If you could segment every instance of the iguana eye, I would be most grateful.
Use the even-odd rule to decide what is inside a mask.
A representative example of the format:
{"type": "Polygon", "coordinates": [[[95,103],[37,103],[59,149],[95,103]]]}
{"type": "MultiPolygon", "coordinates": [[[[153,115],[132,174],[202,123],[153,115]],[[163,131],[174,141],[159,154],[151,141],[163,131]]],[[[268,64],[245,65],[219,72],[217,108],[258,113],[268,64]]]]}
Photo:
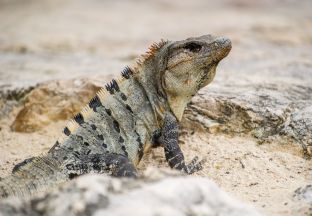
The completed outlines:
{"type": "Polygon", "coordinates": [[[192,52],[199,52],[201,50],[202,46],[199,44],[192,42],[190,43],[188,43],[184,48],[192,52]]]}

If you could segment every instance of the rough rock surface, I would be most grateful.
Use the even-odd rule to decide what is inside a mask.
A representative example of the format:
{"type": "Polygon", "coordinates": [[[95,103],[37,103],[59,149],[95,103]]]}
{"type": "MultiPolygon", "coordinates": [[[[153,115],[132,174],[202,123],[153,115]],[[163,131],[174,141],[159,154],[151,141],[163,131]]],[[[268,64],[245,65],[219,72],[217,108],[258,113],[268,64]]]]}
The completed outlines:
{"type": "Polygon", "coordinates": [[[301,146],[306,157],[312,156],[312,87],[296,85],[271,85],[253,85],[241,86],[237,85],[217,86],[213,88],[207,88],[200,92],[192,101],[186,113],[186,125],[191,126],[195,123],[212,133],[222,133],[234,135],[248,134],[251,135],[257,139],[260,144],[266,141],[272,141],[284,143],[291,142],[291,140],[301,146]]]}
{"type": "Polygon", "coordinates": [[[26,95],[36,87],[34,86],[22,86],[14,85],[10,84],[12,85],[1,85],[0,88],[0,120],[6,117],[11,113],[14,108],[15,107],[20,106],[23,102],[26,95]]]}
{"type": "Polygon", "coordinates": [[[23,108],[18,113],[11,127],[13,131],[22,132],[33,132],[38,130],[55,121],[68,119],[72,117],[73,113],[78,113],[83,105],[84,105],[93,97],[100,87],[89,80],[81,79],[73,79],[75,80],[52,81],[45,83],[39,85],[26,96],[23,108]]]}
{"type": "Polygon", "coordinates": [[[3,201],[0,205],[0,216],[13,215],[49,215],[53,216],[74,215],[92,215],[96,216],[103,215],[120,215],[152,216],[156,215],[163,216],[175,215],[179,216],[200,215],[215,216],[213,215],[228,216],[247,216],[251,215],[255,216],[260,215],[256,210],[231,198],[224,192],[217,187],[215,183],[205,178],[191,177],[186,177],[166,170],[160,171],[155,169],[151,169],[145,172],[145,177],[139,180],[125,179],[117,179],[106,176],[94,175],[88,175],[77,179],[62,187],[47,194],[41,194],[26,200],[21,200],[14,198],[3,201]]]}
{"type": "Polygon", "coordinates": [[[312,207],[312,185],[306,185],[308,186],[298,188],[295,192],[294,194],[294,198],[298,200],[302,200],[306,202],[311,204],[312,207]]]}
{"type": "MultiPolygon", "coordinates": [[[[298,209],[301,208],[301,213],[305,215],[309,215],[310,216],[312,213],[312,185],[310,184],[296,189],[293,195],[293,199],[298,202],[298,209]],[[308,208],[305,206],[309,206],[308,208]]],[[[294,216],[295,215],[298,214],[298,211],[293,211],[294,216]]]]}

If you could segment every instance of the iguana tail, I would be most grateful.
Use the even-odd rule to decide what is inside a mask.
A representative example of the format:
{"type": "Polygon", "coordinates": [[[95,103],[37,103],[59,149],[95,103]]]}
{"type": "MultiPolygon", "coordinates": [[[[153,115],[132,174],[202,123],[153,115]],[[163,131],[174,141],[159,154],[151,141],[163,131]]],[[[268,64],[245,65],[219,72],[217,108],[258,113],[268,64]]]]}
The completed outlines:
{"type": "Polygon", "coordinates": [[[28,163],[24,165],[14,172],[11,175],[0,180],[0,199],[5,198],[10,196],[14,196],[23,197],[28,196],[34,193],[46,190],[52,186],[56,185],[67,180],[66,175],[62,171],[61,164],[56,160],[50,157],[44,157],[37,157],[33,159],[28,163]]]}

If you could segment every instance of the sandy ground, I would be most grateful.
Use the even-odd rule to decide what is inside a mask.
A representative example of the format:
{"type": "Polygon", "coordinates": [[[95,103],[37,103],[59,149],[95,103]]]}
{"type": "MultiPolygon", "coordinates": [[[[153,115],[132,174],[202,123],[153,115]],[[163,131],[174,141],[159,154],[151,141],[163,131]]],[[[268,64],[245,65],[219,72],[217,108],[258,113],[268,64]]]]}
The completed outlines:
{"type": "MultiPolygon", "coordinates": [[[[242,83],[283,82],[305,83],[312,82],[311,76],[305,76],[305,72],[311,74],[312,15],[309,1],[252,1],[225,1],[221,3],[214,3],[207,1],[195,1],[191,3],[187,1],[127,1],[121,2],[107,1],[103,2],[95,0],[90,3],[83,1],[29,1],[16,1],[0,1],[0,85],[26,86],[52,79],[66,79],[74,77],[104,74],[115,74],[138,54],[143,52],[148,44],[161,38],[182,39],[186,37],[211,33],[229,36],[233,42],[233,49],[228,60],[221,64],[215,83],[238,81],[242,83]],[[284,77],[284,68],[290,68],[284,77]]],[[[294,189],[312,183],[312,163],[302,158],[300,149],[292,144],[282,145],[272,144],[258,145],[254,139],[245,136],[237,137],[210,134],[195,130],[194,134],[185,135],[181,138],[182,148],[189,161],[196,155],[207,160],[204,169],[195,175],[210,177],[223,189],[235,197],[253,205],[265,215],[300,215],[300,205],[292,200],[294,189]]],[[[56,122],[35,133],[17,133],[10,130],[10,126],[17,112],[17,110],[1,120],[0,139],[0,176],[8,175],[14,165],[23,159],[46,152],[53,144],[65,122],[56,122]]],[[[143,170],[147,166],[167,166],[161,149],[156,149],[144,158],[139,168],[143,170]]]]}
{"type": "MultiPolygon", "coordinates": [[[[204,169],[196,175],[202,176],[206,176],[212,179],[223,189],[235,197],[257,207],[260,212],[269,215],[301,215],[298,211],[298,203],[294,203],[292,200],[293,191],[299,187],[312,181],[311,174],[311,162],[307,163],[301,156],[296,153],[297,151],[290,146],[281,148],[280,146],[258,146],[254,140],[239,137],[211,136],[207,136],[207,134],[197,133],[186,138],[182,149],[186,153],[186,157],[190,160],[195,155],[208,159],[204,169]]],[[[159,150],[155,157],[162,161],[164,166],[163,152],[159,150]]]]}
{"type": "MultiPolygon", "coordinates": [[[[312,163],[302,158],[301,151],[292,145],[283,146],[271,144],[269,145],[258,145],[256,141],[251,138],[241,137],[230,137],[222,135],[216,135],[206,134],[196,130],[194,134],[183,135],[181,139],[182,149],[185,154],[187,160],[189,161],[196,155],[207,160],[203,170],[194,175],[207,177],[211,178],[223,189],[238,199],[255,206],[258,210],[266,215],[300,215],[300,211],[301,205],[292,199],[293,193],[297,188],[308,184],[312,182],[312,163]]],[[[0,172],[0,176],[4,176],[9,173],[15,164],[28,157],[35,156],[47,151],[51,147],[59,133],[60,130],[66,122],[59,122],[49,125],[44,129],[35,133],[28,134],[11,132],[8,127],[3,127],[0,133],[1,144],[0,161],[1,165],[0,172]]],[[[145,170],[147,166],[164,167],[168,167],[165,160],[163,150],[160,148],[154,150],[149,154],[144,157],[139,167],[140,171],[145,170]]]]}

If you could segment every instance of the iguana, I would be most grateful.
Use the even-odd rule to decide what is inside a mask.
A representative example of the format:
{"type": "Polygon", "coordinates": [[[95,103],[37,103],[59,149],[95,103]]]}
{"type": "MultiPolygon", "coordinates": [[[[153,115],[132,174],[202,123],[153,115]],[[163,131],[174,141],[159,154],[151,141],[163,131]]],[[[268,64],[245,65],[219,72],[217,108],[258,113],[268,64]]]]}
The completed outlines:
{"type": "Polygon", "coordinates": [[[17,196],[27,196],[39,191],[45,190],[80,175],[88,173],[108,173],[116,177],[137,177],[136,168],[144,153],[153,147],[163,146],[166,160],[171,168],[177,169],[189,174],[202,169],[202,163],[196,156],[188,165],[184,160],[183,154],[178,144],[178,138],[179,124],[186,106],[197,92],[212,81],[215,75],[218,63],[227,56],[231,49],[231,42],[228,38],[205,35],[200,37],[189,38],[181,41],[163,41],[152,44],[146,54],[142,55],[133,67],[126,67],[118,80],[114,79],[98,92],[95,96],[68,124],[64,129],[62,135],[51,149],[43,156],[28,159],[15,166],[11,175],[0,181],[0,197],[17,196]]]}

